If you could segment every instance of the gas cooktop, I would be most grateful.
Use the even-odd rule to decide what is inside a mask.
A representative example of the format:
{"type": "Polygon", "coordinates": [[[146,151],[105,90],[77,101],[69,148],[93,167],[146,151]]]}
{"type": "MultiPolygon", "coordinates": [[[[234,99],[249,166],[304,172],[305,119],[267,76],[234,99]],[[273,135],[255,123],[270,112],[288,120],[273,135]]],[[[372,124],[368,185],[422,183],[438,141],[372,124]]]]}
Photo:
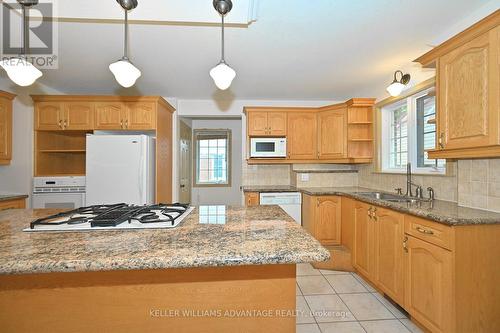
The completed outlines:
{"type": "Polygon", "coordinates": [[[36,220],[30,223],[30,227],[23,230],[28,232],[35,231],[78,231],[101,230],[134,229],[169,228],[173,228],[177,226],[191,213],[194,208],[184,204],[162,204],[139,206],[120,203],[121,204],[99,205],[78,208],[70,211],[66,211],[36,220]]]}

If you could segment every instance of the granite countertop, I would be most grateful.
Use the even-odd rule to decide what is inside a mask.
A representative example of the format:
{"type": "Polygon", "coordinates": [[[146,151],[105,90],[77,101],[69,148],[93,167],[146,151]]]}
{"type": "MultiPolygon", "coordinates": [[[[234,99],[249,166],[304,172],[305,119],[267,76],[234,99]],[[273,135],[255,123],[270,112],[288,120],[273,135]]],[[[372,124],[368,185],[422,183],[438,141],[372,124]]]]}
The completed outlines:
{"type": "MultiPolygon", "coordinates": [[[[327,260],[331,254],[298,225],[279,206],[237,207],[218,206],[218,211],[216,215],[199,214],[199,206],[175,229],[163,229],[108,231],[28,233],[22,231],[32,221],[38,218],[56,213],[58,210],[15,210],[0,212],[0,274],[19,274],[63,272],[154,269],[277,264],[292,264],[327,260]],[[205,223],[208,215],[213,223],[205,223]]],[[[206,210],[205,205],[201,209],[206,210]]]]}
{"type": "MultiPolygon", "coordinates": [[[[299,188],[291,186],[290,191],[295,191],[310,195],[333,195],[350,197],[357,200],[402,212],[427,219],[450,226],[482,224],[500,224],[500,213],[483,210],[464,207],[459,206],[457,203],[439,200],[433,202],[409,203],[399,203],[366,197],[358,194],[357,192],[385,192],[368,188],[358,187],[321,187],[299,188]]],[[[261,186],[266,191],[260,191],[258,186],[252,186],[251,189],[256,192],[273,192],[273,186],[261,186]]],[[[280,186],[275,188],[275,192],[280,191],[280,186]]],[[[248,187],[244,187],[245,192],[248,187]]]]}
{"type": "Polygon", "coordinates": [[[14,200],[19,199],[23,199],[28,198],[28,195],[22,194],[0,194],[0,202],[3,201],[14,200]]]}

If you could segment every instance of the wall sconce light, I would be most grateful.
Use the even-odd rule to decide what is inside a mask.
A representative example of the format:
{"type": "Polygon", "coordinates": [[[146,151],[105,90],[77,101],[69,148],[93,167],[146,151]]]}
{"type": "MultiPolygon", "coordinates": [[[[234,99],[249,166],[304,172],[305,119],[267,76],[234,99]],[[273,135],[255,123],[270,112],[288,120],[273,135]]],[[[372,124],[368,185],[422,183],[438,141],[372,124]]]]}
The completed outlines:
{"type": "Polygon", "coordinates": [[[410,74],[403,74],[402,70],[397,70],[394,74],[394,79],[393,81],[387,88],[388,93],[392,96],[395,97],[400,95],[404,88],[409,82],[411,78],[410,74]],[[399,73],[401,77],[398,81],[397,77],[399,73]]]}

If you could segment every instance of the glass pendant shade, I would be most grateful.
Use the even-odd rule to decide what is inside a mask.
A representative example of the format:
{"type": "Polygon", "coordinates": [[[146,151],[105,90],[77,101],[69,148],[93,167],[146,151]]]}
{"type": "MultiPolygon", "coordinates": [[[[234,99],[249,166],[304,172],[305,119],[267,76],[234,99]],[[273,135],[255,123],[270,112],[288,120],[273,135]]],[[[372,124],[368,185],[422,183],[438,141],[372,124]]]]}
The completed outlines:
{"type": "Polygon", "coordinates": [[[16,84],[20,86],[29,86],[33,84],[36,80],[42,76],[42,72],[37,68],[30,63],[25,57],[17,57],[15,58],[5,59],[0,62],[0,66],[5,69],[9,78],[16,84]]]}
{"type": "Polygon", "coordinates": [[[132,87],[136,83],[137,79],[141,76],[141,71],[137,68],[129,61],[126,59],[122,59],[112,64],[108,67],[115,77],[116,81],[122,86],[126,88],[132,87]]]}
{"type": "Polygon", "coordinates": [[[402,92],[405,86],[405,85],[399,82],[393,82],[392,84],[387,87],[387,90],[390,95],[394,97],[399,96],[402,92]]]}
{"type": "Polygon", "coordinates": [[[226,63],[222,62],[215,67],[210,71],[210,75],[214,81],[215,85],[221,90],[227,90],[231,86],[232,82],[236,76],[236,72],[229,66],[226,63]]]}

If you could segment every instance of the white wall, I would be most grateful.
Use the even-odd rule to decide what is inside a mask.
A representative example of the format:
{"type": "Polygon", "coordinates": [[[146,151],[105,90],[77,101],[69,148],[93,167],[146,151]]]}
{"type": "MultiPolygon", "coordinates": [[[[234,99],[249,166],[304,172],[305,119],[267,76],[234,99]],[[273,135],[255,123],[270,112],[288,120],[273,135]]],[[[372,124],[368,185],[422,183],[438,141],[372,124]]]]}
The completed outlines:
{"type": "Polygon", "coordinates": [[[196,205],[203,204],[218,204],[239,205],[241,202],[240,196],[241,196],[240,188],[242,179],[242,152],[241,148],[242,136],[242,123],[241,119],[212,119],[208,120],[192,120],[192,130],[201,129],[231,129],[231,187],[192,187],[192,203],[196,205]]]}
{"type": "Polygon", "coordinates": [[[6,166],[0,166],[0,193],[10,193],[29,194],[30,198],[27,203],[30,207],[31,201],[33,166],[33,143],[34,139],[33,132],[33,121],[34,117],[33,104],[30,94],[59,94],[60,92],[41,84],[36,84],[30,87],[18,87],[12,84],[5,76],[0,77],[0,90],[10,92],[17,95],[13,103],[13,151],[11,164],[6,166]]]}

